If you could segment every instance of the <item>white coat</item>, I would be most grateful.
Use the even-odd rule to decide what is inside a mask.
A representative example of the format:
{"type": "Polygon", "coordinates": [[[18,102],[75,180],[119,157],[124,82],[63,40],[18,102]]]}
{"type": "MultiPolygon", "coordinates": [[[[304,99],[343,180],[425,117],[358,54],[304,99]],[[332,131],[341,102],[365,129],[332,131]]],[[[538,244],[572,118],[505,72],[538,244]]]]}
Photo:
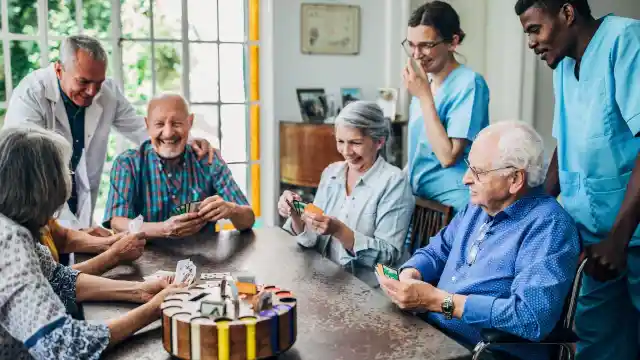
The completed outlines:
{"type": "MultiPolygon", "coordinates": [[[[64,225],[76,228],[86,228],[93,225],[93,214],[106,157],[109,135],[112,127],[138,146],[149,137],[143,117],[136,115],[135,110],[112,79],[107,78],[92,103],[85,111],[85,151],[76,170],[76,177],[78,201],[78,215],[76,219],[66,205],[60,217],[64,225]]],[[[66,111],[59,89],[58,81],[53,65],[37,70],[26,76],[14,90],[11,96],[5,118],[4,126],[36,125],[60,133],[71,143],[72,135],[66,111]]]]}

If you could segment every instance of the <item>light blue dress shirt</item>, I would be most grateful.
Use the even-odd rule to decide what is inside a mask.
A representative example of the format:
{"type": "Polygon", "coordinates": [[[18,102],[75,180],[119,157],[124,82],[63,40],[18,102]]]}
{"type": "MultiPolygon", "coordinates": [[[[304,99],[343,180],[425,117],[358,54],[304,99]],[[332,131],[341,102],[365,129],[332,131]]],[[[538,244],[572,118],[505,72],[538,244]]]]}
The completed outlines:
{"type": "MultiPolygon", "coordinates": [[[[469,197],[468,190],[462,180],[467,168],[463,160],[470,150],[471,144],[466,147],[464,154],[455,165],[446,168],[442,167],[428,141],[422,112],[418,98],[413,98],[410,107],[410,119],[408,127],[408,175],[412,189],[415,195],[451,206],[457,211],[464,207],[468,203],[469,197]]],[[[435,107],[449,137],[467,139],[471,142],[482,129],[489,125],[489,89],[483,77],[464,65],[461,65],[450,73],[434,96],[435,107]]]]}
{"type": "MultiPolygon", "coordinates": [[[[575,60],[567,58],[562,61],[554,72],[555,110],[553,134],[558,142],[557,152],[562,204],[576,221],[585,244],[597,243],[606,237],[614,222],[622,203],[635,161],[640,150],[640,137],[633,137],[640,133],[640,21],[632,19],[607,15],[590,42],[582,58],[578,82],[574,74],[575,60]]],[[[640,228],[638,226],[631,241],[630,246],[640,246],[640,228]]]]}
{"type": "MultiPolygon", "coordinates": [[[[327,235],[320,235],[308,229],[297,236],[298,243],[305,247],[314,247],[337,264],[371,268],[377,263],[395,266],[405,253],[404,241],[415,204],[415,200],[408,183],[401,170],[385,161],[382,157],[378,157],[375,163],[356,183],[348,197],[346,193],[346,162],[338,162],[330,165],[323,171],[318,189],[313,203],[324,211],[325,215],[336,217],[354,232],[355,240],[352,253],[347,252],[339,241],[327,235]]],[[[291,219],[288,219],[283,228],[292,233],[291,219]]]]}
{"type": "Polygon", "coordinates": [[[498,329],[534,341],[543,339],[559,321],[565,299],[576,273],[580,247],[578,234],[574,221],[555,199],[543,193],[539,187],[509,206],[492,218],[479,207],[470,204],[456,215],[450,224],[433,237],[427,246],[418,250],[402,268],[412,267],[418,270],[426,282],[437,283],[437,287],[450,293],[467,296],[462,319],[446,320],[441,313],[429,313],[428,318],[437,325],[457,335],[470,345],[480,341],[480,330],[484,328],[498,329]],[[479,238],[479,229],[488,222],[485,238],[480,243],[475,262],[468,266],[470,248],[479,238]]]}

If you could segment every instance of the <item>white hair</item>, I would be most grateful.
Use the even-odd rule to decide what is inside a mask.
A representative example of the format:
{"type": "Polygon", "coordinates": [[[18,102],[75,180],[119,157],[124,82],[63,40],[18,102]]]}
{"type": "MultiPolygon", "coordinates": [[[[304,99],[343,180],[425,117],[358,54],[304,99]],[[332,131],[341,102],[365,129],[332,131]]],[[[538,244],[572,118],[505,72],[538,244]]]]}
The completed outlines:
{"type": "Polygon", "coordinates": [[[386,159],[390,151],[391,125],[390,120],[384,117],[382,109],[373,101],[367,101],[359,100],[348,103],[338,115],[335,121],[335,126],[342,125],[360,129],[363,133],[363,135],[371,137],[375,141],[385,140],[385,144],[380,151],[380,155],[386,159]]]}
{"type": "Polygon", "coordinates": [[[544,154],[544,146],[543,139],[532,126],[522,121],[513,120],[511,121],[503,121],[493,124],[482,130],[478,136],[485,135],[495,134],[499,136],[497,156],[493,163],[494,168],[512,167],[526,171],[527,185],[531,188],[541,185],[544,181],[545,177],[544,154]]]}
{"type": "Polygon", "coordinates": [[[65,70],[69,69],[76,63],[77,50],[82,50],[89,54],[94,59],[107,64],[108,56],[102,44],[95,38],[85,35],[74,35],[65,38],[62,42],[60,48],[60,62],[65,70]]]}

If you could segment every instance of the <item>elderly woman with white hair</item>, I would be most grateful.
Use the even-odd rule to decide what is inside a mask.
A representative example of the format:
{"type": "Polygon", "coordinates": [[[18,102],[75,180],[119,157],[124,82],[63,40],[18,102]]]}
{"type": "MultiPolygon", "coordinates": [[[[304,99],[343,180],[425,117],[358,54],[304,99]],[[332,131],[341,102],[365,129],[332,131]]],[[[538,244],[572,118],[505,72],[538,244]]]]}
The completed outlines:
{"type": "Polygon", "coordinates": [[[370,268],[378,263],[393,265],[398,262],[404,253],[404,241],[415,203],[410,186],[400,169],[388,163],[385,158],[390,136],[390,122],[383,115],[382,111],[374,102],[356,101],[348,104],[339,114],[335,123],[335,133],[337,148],[345,160],[329,165],[323,172],[313,203],[321,211],[304,211],[301,215],[292,208],[293,200],[300,200],[297,194],[285,190],[278,203],[279,214],[287,218],[284,229],[295,235],[299,244],[305,247],[314,247],[333,261],[342,265],[350,265],[354,271],[356,267],[370,268]]]}
{"type": "MultiPolygon", "coordinates": [[[[565,299],[575,275],[580,249],[577,228],[571,217],[554,198],[545,193],[541,185],[544,180],[543,141],[532,127],[523,122],[502,122],[483,129],[473,143],[468,160],[468,170],[463,179],[470,192],[470,203],[455,215],[451,223],[430,240],[429,244],[415,253],[410,260],[400,267],[399,281],[381,277],[381,287],[400,308],[426,310],[428,320],[446,330],[461,342],[471,347],[481,340],[481,329],[496,329],[533,341],[540,341],[550,333],[560,319],[565,299]]],[[[547,349],[526,348],[508,348],[509,352],[521,359],[548,359],[547,349]]]]}
{"type": "Polygon", "coordinates": [[[45,130],[26,128],[10,128],[0,131],[0,223],[0,313],[0,359],[98,359],[108,346],[112,346],[158,318],[160,314],[160,306],[165,296],[181,286],[169,284],[168,279],[143,282],[118,281],[84,274],[55,262],[47,248],[39,243],[40,233],[47,223],[69,198],[71,189],[69,165],[71,156],[71,147],[62,136],[45,130]],[[129,301],[145,303],[119,318],[102,323],[91,323],[74,319],[66,313],[66,308],[77,302],[91,300],[129,301]]]}

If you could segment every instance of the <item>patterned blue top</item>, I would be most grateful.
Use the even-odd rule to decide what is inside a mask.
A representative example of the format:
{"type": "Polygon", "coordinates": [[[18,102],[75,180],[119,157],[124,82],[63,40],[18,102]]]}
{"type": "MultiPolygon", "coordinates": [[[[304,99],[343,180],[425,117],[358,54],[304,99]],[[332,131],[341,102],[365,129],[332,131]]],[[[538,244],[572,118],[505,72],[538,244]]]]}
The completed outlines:
{"type": "Polygon", "coordinates": [[[432,238],[427,246],[418,250],[402,268],[412,267],[418,270],[426,282],[438,282],[437,287],[448,292],[467,296],[462,319],[446,320],[441,313],[430,313],[428,318],[439,326],[461,336],[466,343],[474,344],[480,341],[480,329],[493,328],[535,341],[543,339],[559,321],[565,300],[577,269],[580,246],[577,229],[572,219],[554,198],[542,193],[542,189],[535,189],[528,195],[520,199],[492,218],[479,207],[470,204],[458,213],[449,225],[432,238]],[[480,228],[487,222],[488,227],[473,265],[467,265],[470,248],[478,238],[480,228]]]}
{"type": "Polygon", "coordinates": [[[38,360],[51,359],[67,360],[76,359],[98,360],[110,341],[110,331],[105,323],[95,324],[74,319],[65,311],[76,302],[76,282],[79,272],[55,262],[47,248],[37,243],[26,229],[0,214],[0,246],[4,254],[0,258],[0,359],[34,359],[38,360]]]}

